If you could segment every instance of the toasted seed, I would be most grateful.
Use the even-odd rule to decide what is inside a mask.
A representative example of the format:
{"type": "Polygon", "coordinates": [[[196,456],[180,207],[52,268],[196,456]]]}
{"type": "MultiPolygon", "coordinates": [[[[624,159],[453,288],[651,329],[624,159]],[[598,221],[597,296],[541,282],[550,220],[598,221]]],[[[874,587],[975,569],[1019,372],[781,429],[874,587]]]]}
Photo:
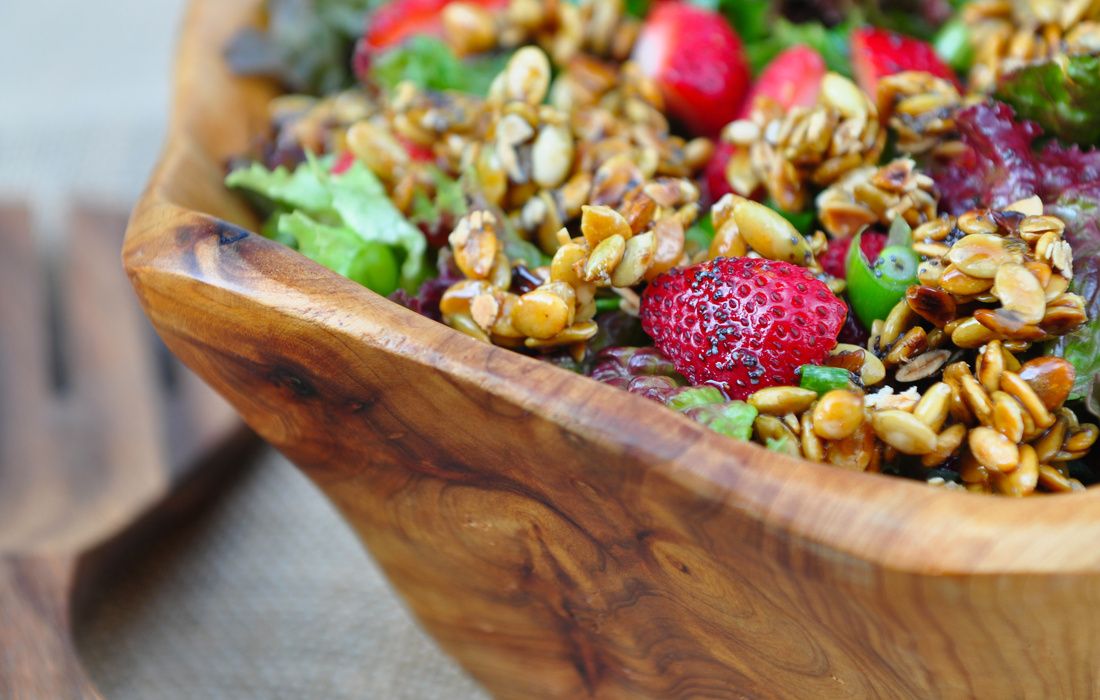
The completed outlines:
{"type": "Polygon", "coordinates": [[[993,408],[993,414],[992,419],[994,428],[1014,443],[1020,443],[1023,439],[1026,428],[1023,417],[1023,410],[1019,403],[1010,395],[1002,391],[997,391],[992,394],[993,408]]]}
{"type": "Polygon", "coordinates": [[[901,299],[893,308],[884,321],[879,342],[879,347],[887,347],[893,344],[912,324],[915,320],[915,316],[905,299],[901,299]]]}
{"type": "Polygon", "coordinates": [[[867,116],[870,110],[870,103],[866,96],[853,82],[838,74],[830,72],[826,74],[822,81],[821,94],[821,101],[826,105],[836,110],[846,117],[855,118],[867,116]]]}
{"type": "Polygon", "coordinates": [[[576,296],[572,289],[562,283],[551,283],[521,296],[512,311],[512,322],[515,328],[526,336],[538,339],[549,339],[560,333],[570,325],[573,319],[575,299],[570,299],[558,288],[550,289],[550,285],[562,285],[569,289],[569,295],[576,296]]]}
{"type": "Polygon", "coordinates": [[[922,465],[928,469],[944,463],[960,448],[968,433],[966,426],[960,423],[956,423],[937,435],[935,448],[930,452],[922,456],[922,465]]]}
{"type": "Polygon", "coordinates": [[[453,2],[444,7],[441,14],[445,38],[459,56],[484,52],[494,48],[496,43],[494,22],[492,14],[476,4],[464,2],[453,2]]]}
{"type": "Polygon", "coordinates": [[[753,425],[755,439],[762,444],[766,444],[769,440],[786,443],[794,446],[795,456],[801,456],[801,444],[796,434],[778,417],[760,413],[756,418],[753,425]]]}
{"type": "Polygon", "coordinates": [[[497,258],[500,243],[495,232],[496,219],[490,212],[476,210],[462,218],[449,237],[449,242],[453,251],[455,262],[464,275],[472,279],[484,279],[488,277],[497,258]]]}
{"type": "Polygon", "coordinates": [[[541,128],[532,147],[532,172],[534,181],[544,188],[554,188],[561,184],[569,174],[573,164],[574,147],[572,134],[569,129],[562,126],[550,124],[541,128]]]}
{"type": "Polygon", "coordinates": [[[622,259],[611,274],[611,285],[618,287],[630,287],[640,282],[652,262],[656,246],[656,238],[652,231],[635,236],[626,242],[625,249],[622,259]]]}
{"type": "Polygon", "coordinates": [[[676,216],[668,216],[658,220],[653,230],[656,240],[656,244],[653,261],[650,265],[645,275],[646,280],[650,280],[679,264],[684,254],[684,228],[682,223],[676,216]]]}
{"type": "Polygon", "coordinates": [[[824,446],[813,428],[811,414],[810,412],[804,412],[801,418],[801,426],[800,436],[803,455],[808,459],[814,461],[824,461],[824,446]]]}
{"type": "Polygon", "coordinates": [[[495,295],[500,305],[496,318],[492,326],[487,330],[494,339],[502,338],[511,339],[520,339],[525,336],[515,328],[511,319],[511,315],[516,303],[518,303],[519,295],[508,292],[498,290],[495,295]]]}
{"type": "Polygon", "coordinates": [[[812,427],[819,437],[829,440],[842,440],[852,435],[862,423],[864,418],[862,394],[847,390],[831,390],[823,395],[814,408],[812,415],[812,427]]]}
{"type": "Polygon", "coordinates": [[[924,352],[899,368],[895,374],[895,379],[900,382],[909,383],[919,381],[935,375],[946,363],[950,359],[951,351],[944,349],[924,352]]]}
{"type": "Polygon", "coordinates": [[[777,212],[751,200],[743,199],[735,204],[733,218],[745,243],[763,257],[773,260],[789,262],[801,266],[807,266],[813,262],[813,254],[807,241],[791,223],[777,212]]]}
{"type": "Polygon", "coordinates": [[[583,343],[595,336],[598,331],[598,326],[595,321],[590,320],[574,324],[553,337],[546,339],[542,339],[531,337],[526,338],[524,343],[526,347],[536,349],[557,347],[579,343],[583,343]]]}
{"type": "Polygon", "coordinates": [[[966,349],[975,349],[995,339],[996,335],[973,317],[968,317],[960,321],[951,333],[952,342],[958,347],[966,349]]]}
{"type": "Polygon", "coordinates": [[[968,371],[967,373],[960,378],[960,393],[967,406],[980,423],[987,426],[992,423],[992,402],[979,383],[968,371]]]}
{"type": "Polygon", "coordinates": [[[1049,465],[1043,464],[1038,467],[1038,482],[1045,490],[1053,492],[1069,492],[1074,490],[1070,478],[1063,474],[1054,467],[1049,465]]]}
{"type": "Polygon", "coordinates": [[[980,354],[976,362],[977,377],[983,388],[990,394],[999,389],[1001,375],[1005,368],[1004,354],[1001,342],[997,339],[988,343],[980,354]]]}
{"type": "Polygon", "coordinates": [[[570,242],[559,247],[551,262],[550,269],[550,280],[559,281],[575,286],[582,283],[581,277],[577,272],[578,264],[582,265],[588,256],[588,249],[586,245],[574,242],[570,242]]]}
{"type": "Polygon", "coordinates": [[[1068,431],[1067,421],[1063,418],[1058,418],[1051,427],[1036,440],[1031,443],[1036,451],[1040,462],[1047,463],[1060,451],[1064,443],[1065,437],[1068,431]]]}
{"type": "Polygon", "coordinates": [[[505,99],[513,101],[520,101],[537,106],[543,102],[548,91],[551,74],[550,63],[545,53],[539,48],[532,46],[525,46],[514,53],[505,70],[503,86],[505,99]]]}
{"type": "Polygon", "coordinates": [[[989,217],[988,212],[977,210],[971,210],[959,216],[956,225],[960,230],[967,234],[996,234],[999,228],[995,222],[989,217]]]}
{"type": "Polygon", "coordinates": [[[1100,430],[1095,424],[1084,424],[1076,431],[1071,435],[1066,438],[1062,449],[1068,452],[1084,452],[1092,448],[1100,434],[1100,430]]]}
{"type": "Polygon", "coordinates": [[[625,218],[617,211],[607,206],[586,206],[582,206],[581,231],[590,247],[594,248],[602,241],[614,235],[618,235],[625,240],[631,237],[632,233],[629,225],[625,218]]]}
{"type": "Polygon", "coordinates": [[[965,273],[957,266],[949,263],[943,270],[938,280],[938,284],[946,291],[957,296],[970,296],[980,294],[991,288],[993,283],[993,278],[986,279],[974,277],[965,273]]]}
{"type": "Polygon", "coordinates": [[[992,293],[999,298],[1004,309],[1017,314],[1022,324],[1035,324],[1043,319],[1046,309],[1045,293],[1038,279],[1024,265],[1013,263],[1001,265],[996,272],[992,293]]]}
{"type": "Polygon", "coordinates": [[[1001,389],[1016,398],[1031,416],[1037,427],[1044,428],[1054,424],[1055,419],[1030,384],[1023,380],[1019,374],[1006,370],[1001,376],[1001,389]]]}
{"type": "Polygon", "coordinates": [[[623,258],[626,248],[626,242],[623,236],[616,234],[602,240],[590,253],[584,267],[583,280],[610,284],[610,275],[617,267],[623,258]]]}
{"type": "Polygon", "coordinates": [[[1043,356],[1024,363],[1019,369],[1020,378],[1028,383],[1048,410],[1054,410],[1063,405],[1073,387],[1076,371],[1073,365],[1064,359],[1051,356],[1043,356]]]}
{"type": "Polygon", "coordinates": [[[1066,292],[1070,283],[1068,279],[1062,275],[1058,274],[1052,274],[1049,280],[1044,286],[1044,297],[1047,303],[1052,302],[1066,292]]]}
{"type": "Polygon", "coordinates": [[[444,314],[443,319],[445,324],[455,329],[468,336],[486,343],[491,343],[490,338],[485,332],[473,319],[468,313],[459,313],[455,314],[444,314]]]}
{"type": "Polygon", "coordinates": [[[972,429],[968,436],[968,443],[971,452],[980,464],[995,472],[1008,473],[1016,469],[1020,461],[1020,450],[1014,442],[991,428],[980,426],[972,429]]]}
{"type": "Polygon", "coordinates": [[[875,411],[872,415],[872,425],[879,438],[888,445],[905,454],[916,455],[928,454],[935,449],[937,436],[933,430],[910,413],[898,410],[875,411]]]}
{"type": "Polygon", "coordinates": [[[924,351],[927,347],[927,334],[921,326],[914,326],[907,331],[894,345],[884,359],[884,365],[896,365],[909,362],[914,357],[924,351]]]}
{"type": "Polygon", "coordinates": [[[999,494],[1018,497],[1026,496],[1034,492],[1037,486],[1039,478],[1039,464],[1034,449],[1027,445],[1022,445],[1018,451],[1018,466],[1010,473],[994,473],[992,483],[999,494]]]}
{"type": "Polygon", "coordinates": [[[943,382],[938,382],[927,389],[913,411],[913,415],[933,430],[938,432],[946,420],[950,409],[951,387],[943,382]]]}
{"type": "Polygon", "coordinates": [[[946,257],[953,264],[963,273],[973,278],[993,280],[999,267],[1008,263],[1022,263],[1024,259],[1023,252],[1018,246],[1012,245],[1010,240],[997,235],[985,233],[968,234],[954,244],[946,257]]]}
{"type": "Polygon", "coordinates": [[[762,414],[781,415],[792,413],[801,413],[808,409],[818,396],[815,391],[798,387],[783,386],[781,387],[770,387],[758,390],[748,397],[747,402],[762,414]]]}
{"type": "Polygon", "coordinates": [[[731,218],[718,227],[708,251],[708,259],[713,259],[719,257],[741,257],[747,254],[748,248],[735,221],[731,218]]]}
{"type": "Polygon", "coordinates": [[[939,328],[943,327],[957,316],[957,304],[954,298],[942,289],[925,286],[914,285],[909,287],[906,293],[906,300],[911,309],[917,314],[939,328]]]}
{"type": "Polygon", "coordinates": [[[857,428],[853,434],[844,439],[827,442],[825,448],[825,460],[835,466],[854,471],[865,471],[870,468],[877,453],[875,437],[873,429],[868,421],[864,421],[857,428]]]}
{"type": "Polygon", "coordinates": [[[925,286],[932,287],[939,285],[945,268],[944,263],[938,259],[932,259],[921,262],[918,267],[917,277],[921,284],[925,286]]]}

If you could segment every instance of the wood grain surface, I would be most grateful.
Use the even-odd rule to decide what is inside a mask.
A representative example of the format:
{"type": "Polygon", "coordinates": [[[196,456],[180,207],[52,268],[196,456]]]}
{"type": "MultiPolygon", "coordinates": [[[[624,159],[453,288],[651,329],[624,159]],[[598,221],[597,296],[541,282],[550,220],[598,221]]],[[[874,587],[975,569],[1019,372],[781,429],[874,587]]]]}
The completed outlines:
{"type": "Polygon", "coordinates": [[[271,85],[229,77],[219,56],[227,36],[255,17],[253,0],[196,0],[189,15],[179,65],[175,116],[168,148],[130,227],[123,259],[147,313],[172,350],[227,397],[251,426],[294,460],[340,508],[427,630],[499,698],[635,698],[1090,697],[1100,693],[1100,548],[1100,496],[1097,492],[1014,501],[935,490],[918,483],[798,461],[722,437],[641,398],[471,339],[396,306],[257,235],[251,212],[220,185],[224,162],[262,127],[271,85]]]}
{"type": "Polygon", "coordinates": [[[226,403],[157,349],[156,340],[137,309],[117,258],[127,220],[123,214],[77,205],[59,257],[39,249],[26,208],[0,206],[0,235],[5,248],[0,262],[0,698],[55,699],[99,697],[81,668],[70,637],[72,618],[92,586],[112,564],[173,515],[187,509],[241,460],[250,440],[226,403]]]}

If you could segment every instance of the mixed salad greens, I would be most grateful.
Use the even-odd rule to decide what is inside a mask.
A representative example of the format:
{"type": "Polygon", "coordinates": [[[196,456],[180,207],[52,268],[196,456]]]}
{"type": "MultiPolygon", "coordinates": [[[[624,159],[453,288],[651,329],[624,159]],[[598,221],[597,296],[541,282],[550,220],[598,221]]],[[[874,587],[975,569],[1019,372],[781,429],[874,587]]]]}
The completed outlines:
{"type": "Polygon", "coordinates": [[[953,488],[1015,495],[1073,490],[1098,479],[1085,456],[1100,430],[1086,419],[1100,414],[1100,2],[1036,0],[392,0],[267,0],[267,26],[239,33],[225,51],[235,71],[277,79],[288,92],[271,103],[271,131],[231,165],[225,183],[249,197],[266,219],[264,233],[338,273],[475,338],[528,353],[660,402],[721,433],[845,468],[894,473],[953,488]]]}

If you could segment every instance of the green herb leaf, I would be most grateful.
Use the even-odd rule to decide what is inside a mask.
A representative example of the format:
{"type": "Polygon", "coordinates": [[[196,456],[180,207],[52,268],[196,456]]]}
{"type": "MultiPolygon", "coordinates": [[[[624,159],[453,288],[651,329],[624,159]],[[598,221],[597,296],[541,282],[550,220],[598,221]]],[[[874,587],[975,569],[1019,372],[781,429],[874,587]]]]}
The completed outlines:
{"type": "Polygon", "coordinates": [[[718,12],[724,16],[744,42],[753,42],[768,36],[773,15],[773,3],[768,0],[691,0],[691,4],[718,12]]]}
{"type": "Polygon", "coordinates": [[[997,97],[1013,106],[1021,119],[1029,119],[1038,122],[1048,134],[1082,145],[1100,144],[1100,55],[1076,55],[1025,66],[1003,78],[998,86],[997,97]]]}
{"type": "Polygon", "coordinates": [[[434,190],[434,197],[430,197],[419,187],[413,194],[411,222],[418,224],[424,224],[431,228],[443,221],[456,221],[468,212],[466,197],[460,181],[450,177],[434,166],[427,166],[427,170],[433,180],[434,190]]]}
{"type": "Polygon", "coordinates": [[[400,82],[409,81],[424,89],[437,91],[451,90],[479,95],[486,95],[493,79],[504,69],[508,56],[502,55],[472,58],[465,60],[459,59],[444,41],[428,36],[414,36],[409,40],[385,52],[372,62],[370,74],[372,80],[391,92],[400,82]]]}

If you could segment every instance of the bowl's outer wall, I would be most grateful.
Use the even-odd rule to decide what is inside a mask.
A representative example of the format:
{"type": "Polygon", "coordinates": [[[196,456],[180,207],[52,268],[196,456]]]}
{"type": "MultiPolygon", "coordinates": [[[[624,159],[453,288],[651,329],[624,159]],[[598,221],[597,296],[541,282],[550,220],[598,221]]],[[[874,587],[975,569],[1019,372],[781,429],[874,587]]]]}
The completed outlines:
{"type": "Polygon", "coordinates": [[[131,221],[123,261],[148,314],[172,350],[231,401],[250,425],[295,461],[341,509],[413,611],[433,636],[494,694],[507,698],[852,697],[1087,697],[1100,691],[1092,653],[1100,647],[1100,508],[1096,493],[1016,502],[935,491],[916,484],[822,467],[725,440],[640,399],[509,352],[484,346],[391,304],[249,231],[257,223],[245,205],[222,187],[223,162],[263,129],[271,85],[227,75],[220,50],[235,29],[255,20],[256,0],[195,0],[182,39],[174,117],[165,155],[131,221]]]}

